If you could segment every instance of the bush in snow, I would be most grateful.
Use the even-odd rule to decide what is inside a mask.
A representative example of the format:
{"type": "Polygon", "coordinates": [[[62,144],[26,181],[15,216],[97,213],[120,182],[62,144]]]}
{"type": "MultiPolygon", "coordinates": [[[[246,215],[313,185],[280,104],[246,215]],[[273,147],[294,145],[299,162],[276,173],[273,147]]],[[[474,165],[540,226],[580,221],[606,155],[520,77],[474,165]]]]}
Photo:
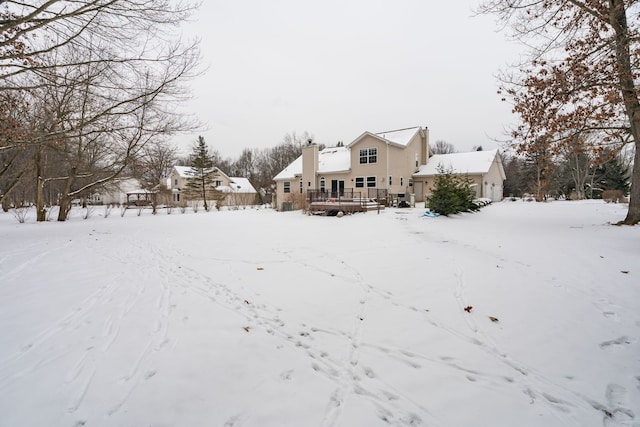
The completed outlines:
{"type": "Polygon", "coordinates": [[[27,217],[29,212],[30,208],[29,206],[20,206],[22,207],[17,207],[12,210],[13,216],[17,219],[19,223],[25,223],[27,217]]]}
{"type": "Polygon", "coordinates": [[[479,211],[480,206],[474,203],[475,194],[470,187],[470,182],[468,178],[455,175],[452,170],[446,170],[441,166],[439,166],[431,196],[428,197],[427,204],[430,210],[445,216],[461,212],[479,211]]]}

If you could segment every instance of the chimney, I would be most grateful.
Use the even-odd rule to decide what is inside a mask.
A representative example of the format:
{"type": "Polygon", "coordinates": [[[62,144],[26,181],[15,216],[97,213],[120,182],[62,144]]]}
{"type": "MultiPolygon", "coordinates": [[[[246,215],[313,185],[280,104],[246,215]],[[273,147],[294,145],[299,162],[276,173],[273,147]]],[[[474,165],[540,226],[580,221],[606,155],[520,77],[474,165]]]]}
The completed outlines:
{"type": "Polygon", "coordinates": [[[428,127],[425,126],[421,131],[421,148],[420,165],[426,165],[429,157],[429,132],[428,127]]]}
{"type": "Polygon", "coordinates": [[[302,171],[303,191],[317,189],[317,176],[318,170],[319,150],[318,146],[314,144],[312,140],[308,140],[306,145],[302,149],[302,171]]]}

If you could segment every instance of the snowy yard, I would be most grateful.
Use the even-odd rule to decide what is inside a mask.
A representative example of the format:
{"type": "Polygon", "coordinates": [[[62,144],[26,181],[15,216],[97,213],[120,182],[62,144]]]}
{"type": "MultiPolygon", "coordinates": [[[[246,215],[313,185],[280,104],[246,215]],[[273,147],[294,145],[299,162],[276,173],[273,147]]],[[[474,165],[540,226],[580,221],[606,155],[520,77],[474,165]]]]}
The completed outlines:
{"type": "Polygon", "coordinates": [[[475,214],[435,218],[422,217],[423,209],[394,209],[342,217],[307,217],[298,212],[278,213],[267,209],[136,216],[135,211],[103,217],[99,208],[85,221],[78,210],[67,223],[34,224],[33,211],[26,224],[19,224],[10,213],[0,213],[0,426],[344,426],[640,426],[640,227],[617,227],[607,224],[624,218],[625,206],[594,201],[547,203],[505,202],[492,205],[475,214]]]}

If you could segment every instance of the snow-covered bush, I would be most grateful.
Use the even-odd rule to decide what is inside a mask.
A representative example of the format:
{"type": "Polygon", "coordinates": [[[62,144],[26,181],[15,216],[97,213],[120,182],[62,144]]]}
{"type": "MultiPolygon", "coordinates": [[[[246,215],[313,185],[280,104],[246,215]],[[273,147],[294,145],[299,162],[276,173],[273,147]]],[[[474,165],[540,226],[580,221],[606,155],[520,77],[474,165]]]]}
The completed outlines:
{"type": "Polygon", "coordinates": [[[452,170],[445,170],[442,166],[438,166],[438,173],[435,178],[434,186],[432,192],[427,201],[427,207],[432,211],[445,216],[457,213],[475,211],[479,210],[480,206],[474,202],[475,194],[470,186],[470,182],[468,178],[455,175],[452,170]]]}

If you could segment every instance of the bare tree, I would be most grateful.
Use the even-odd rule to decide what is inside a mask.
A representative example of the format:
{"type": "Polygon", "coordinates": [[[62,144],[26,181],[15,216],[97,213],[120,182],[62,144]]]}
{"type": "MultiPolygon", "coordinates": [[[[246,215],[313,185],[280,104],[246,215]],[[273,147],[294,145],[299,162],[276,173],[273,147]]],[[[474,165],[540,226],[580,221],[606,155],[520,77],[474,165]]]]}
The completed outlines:
{"type": "Polygon", "coordinates": [[[431,155],[442,154],[450,154],[456,152],[455,147],[451,144],[443,140],[437,140],[434,144],[429,145],[429,151],[431,155]]]}
{"type": "Polygon", "coordinates": [[[307,131],[303,131],[302,135],[298,135],[295,130],[292,132],[284,135],[282,145],[289,146],[297,146],[301,150],[303,145],[310,141],[314,141],[314,135],[307,131]]]}
{"type": "Polygon", "coordinates": [[[199,2],[155,0],[82,0],[78,1],[54,0],[31,2],[2,0],[0,14],[0,81],[4,81],[0,90],[8,90],[25,87],[21,83],[16,87],[14,77],[37,74],[48,68],[72,68],[89,63],[129,63],[138,67],[144,67],[157,62],[171,52],[182,51],[182,54],[193,49],[194,44],[181,48],[170,31],[186,20],[199,6],[199,2]],[[47,60],[62,48],[78,51],[91,51],[96,54],[91,58],[60,56],[54,65],[47,60]],[[114,49],[105,50],[103,46],[110,46],[114,49]]]}
{"type": "Polygon", "coordinates": [[[197,41],[186,45],[174,40],[170,29],[183,21],[194,6],[187,3],[175,3],[159,0],[104,0],[71,2],[50,0],[38,6],[26,5],[22,2],[7,1],[0,22],[0,93],[27,93],[30,101],[40,113],[22,126],[29,132],[14,132],[0,135],[0,147],[35,146],[36,184],[38,220],[44,220],[43,197],[45,186],[54,182],[61,182],[59,222],[66,219],[73,198],[79,197],[117,177],[143,153],[146,145],[177,131],[191,129],[194,125],[186,117],[176,114],[173,104],[187,95],[183,82],[195,75],[198,58],[197,41]],[[46,158],[55,154],[60,166],[55,171],[46,164],[46,158]]]}
{"type": "Polygon", "coordinates": [[[170,175],[172,167],[175,165],[177,157],[177,149],[164,140],[156,140],[149,143],[141,150],[141,154],[138,159],[139,174],[137,174],[144,188],[150,190],[162,184],[162,180],[170,175]]]}
{"type": "Polygon", "coordinates": [[[234,163],[230,172],[234,176],[244,177],[252,181],[255,174],[256,174],[255,165],[255,161],[254,150],[249,148],[245,148],[239,157],[234,163]]]}
{"type": "MultiPolygon", "coordinates": [[[[525,152],[542,137],[548,140],[552,151],[557,152],[561,146],[575,142],[575,135],[598,132],[603,143],[619,148],[627,142],[635,147],[635,165],[640,164],[640,77],[637,70],[640,59],[640,21],[637,17],[640,0],[486,0],[480,8],[481,12],[496,14],[502,25],[511,27],[514,36],[531,48],[530,56],[523,64],[502,75],[502,95],[513,100],[514,110],[522,120],[522,124],[513,130],[513,138],[520,144],[520,150],[525,152]]],[[[623,224],[635,224],[640,222],[640,168],[634,168],[629,208],[623,224]]]]}

